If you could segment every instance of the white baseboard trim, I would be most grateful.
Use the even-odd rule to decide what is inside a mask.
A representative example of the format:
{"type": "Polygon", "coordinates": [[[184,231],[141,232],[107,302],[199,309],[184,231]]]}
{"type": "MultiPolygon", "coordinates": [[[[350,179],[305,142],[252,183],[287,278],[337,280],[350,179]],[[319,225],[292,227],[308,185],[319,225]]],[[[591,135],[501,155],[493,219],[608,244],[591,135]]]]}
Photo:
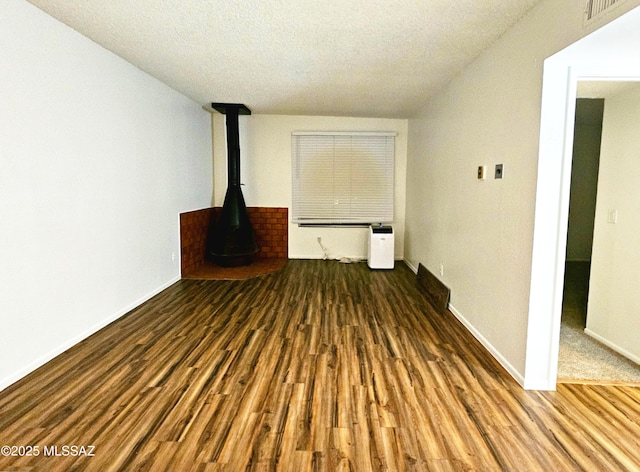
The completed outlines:
{"type": "Polygon", "coordinates": [[[630,352],[598,334],[586,328],[583,332],[589,336],[630,360],[640,365],[640,357],[630,352]]]}
{"type": "Polygon", "coordinates": [[[489,352],[507,371],[520,385],[524,387],[524,377],[483,335],[466,319],[462,313],[449,303],[448,308],[454,315],[467,329],[489,352]]]}
{"type": "Polygon", "coordinates": [[[405,260],[402,261],[408,266],[410,270],[416,274],[418,273],[418,268],[415,266],[409,261],[405,259],[405,260]]]}
{"type": "Polygon", "coordinates": [[[29,374],[75,345],[126,314],[181,279],[181,277],[177,276],[128,305],[116,312],[82,333],[66,341],[56,348],[27,365],[20,370],[4,378],[0,379],[0,391],[1,391],[29,374]]]}

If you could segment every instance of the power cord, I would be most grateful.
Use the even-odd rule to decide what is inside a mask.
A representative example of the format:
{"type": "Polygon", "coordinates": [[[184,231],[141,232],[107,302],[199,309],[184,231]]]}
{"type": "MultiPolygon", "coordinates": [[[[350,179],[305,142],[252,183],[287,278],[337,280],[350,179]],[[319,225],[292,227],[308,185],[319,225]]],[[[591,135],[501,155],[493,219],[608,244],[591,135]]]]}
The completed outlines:
{"type": "MultiPolygon", "coordinates": [[[[333,260],[336,260],[342,263],[355,263],[363,261],[365,259],[357,258],[341,257],[337,257],[333,260]]],[[[328,252],[328,249],[322,244],[321,237],[317,237],[317,241],[323,253],[323,259],[326,260],[330,259],[328,252]]]]}
{"type": "Polygon", "coordinates": [[[323,259],[326,260],[329,258],[327,248],[323,245],[321,241],[321,237],[317,237],[318,244],[320,245],[321,249],[323,252],[323,259]]]}

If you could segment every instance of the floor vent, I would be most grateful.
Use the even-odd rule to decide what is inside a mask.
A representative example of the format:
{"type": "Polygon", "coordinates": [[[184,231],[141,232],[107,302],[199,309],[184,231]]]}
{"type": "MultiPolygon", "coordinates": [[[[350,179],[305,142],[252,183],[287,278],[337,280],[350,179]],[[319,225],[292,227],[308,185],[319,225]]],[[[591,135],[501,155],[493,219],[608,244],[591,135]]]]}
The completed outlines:
{"type": "Polygon", "coordinates": [[[624,0],[587,0],[585,10],[585,23],[588,23],[602,16],[604,16],[605,12],[622,3],[624,3],[624,0]]]}

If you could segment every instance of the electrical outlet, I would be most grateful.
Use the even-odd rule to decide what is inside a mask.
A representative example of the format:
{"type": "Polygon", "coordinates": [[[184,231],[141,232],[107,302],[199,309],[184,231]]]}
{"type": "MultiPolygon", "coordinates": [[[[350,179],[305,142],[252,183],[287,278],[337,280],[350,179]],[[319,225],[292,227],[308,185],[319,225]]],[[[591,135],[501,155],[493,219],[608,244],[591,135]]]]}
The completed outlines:
{"type": "Polygon", "coordinates": [[[486,172],[486,166],[478,166],[477,175],[478,180],[485,180],[486,172]]]}
{"type": "Polygon", "coordinates": [[[171,253],[171,258],[172,262],[175,261],[176,257],[176,253],[174,252],[171,253]]]}
{"type": "Polygon", "coordinates": [[[443,263],[440,263],[439,266],[439,275],[442,276],[444,275],[444,267],[443,263]]]}

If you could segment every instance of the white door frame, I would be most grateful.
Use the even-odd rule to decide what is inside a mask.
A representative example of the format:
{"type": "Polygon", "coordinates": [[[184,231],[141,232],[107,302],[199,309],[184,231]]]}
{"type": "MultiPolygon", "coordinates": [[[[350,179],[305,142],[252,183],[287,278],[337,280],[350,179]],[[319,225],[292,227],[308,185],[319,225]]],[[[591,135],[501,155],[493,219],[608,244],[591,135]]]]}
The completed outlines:
{"type": "MultiPolygon", "coordinates": [[[[637,48],[640,43],[640,33],[629,38],[631,44],[624,43],[621,48],[619,35],[614,35],[613,41],[607,41],[607,37],[595,38],[600,30],[546,60],[544,67],[537,184],[526,356],[524,389],[554,390],[556,387],[567,231],[576,95],[578,80],[604,81],[608,80],[625,81],[640,81],[640,66],[637,62],[637,48]]],[[[612,28],[603,28],[603,33],[610,33],[612,28]]],[[[636,18],[640,17],[640,12],[633,11],[636,18]]]]}

